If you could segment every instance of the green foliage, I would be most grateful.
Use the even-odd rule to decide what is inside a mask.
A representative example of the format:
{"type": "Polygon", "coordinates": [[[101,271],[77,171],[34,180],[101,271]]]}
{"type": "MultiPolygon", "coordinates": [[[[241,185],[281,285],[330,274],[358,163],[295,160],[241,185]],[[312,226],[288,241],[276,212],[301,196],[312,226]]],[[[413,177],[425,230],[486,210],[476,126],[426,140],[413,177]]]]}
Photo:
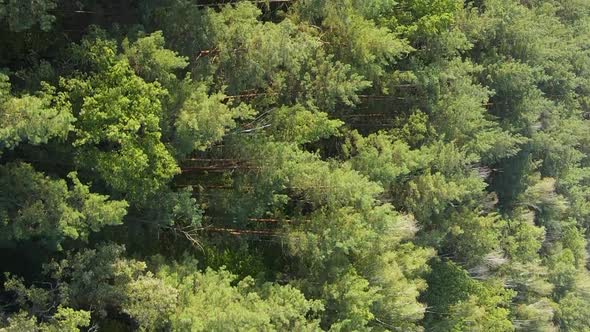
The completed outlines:
{"type": "Polygon", "coordinates": [[[79,331],[78,327],[86,327],[90,325],[90,312],[83,310],[75,310],[71,308],[60,305],[56,305],[54,294],[49,290],[33,286],[27,288],[23,283],[23,280],[11,276],[6,273],[6,281],[3,287],[8,291],[16,294],[16,301],[21,307],[26,309],[8,317],[8,325],[0,331],[33,331],[48,332],[67,331],[74,332],[79,331]],[[38,317],[42,318],[44,322],[38,324],[38,317]]]}
{"type": "Polygon", "coordinates": [[[421,221],[427,222],[433,215],[441,213],[446,208],[450,206],[455,202],[460,202],[466,199],[474,193],[480,193],[485,188],[485,184],[478,177],[470,177],[462,179],[458,181],[449,181],[439,171],[433,174],[429,172],[409,182],[404,204],[415,214],[417,219],[421,221]]]}
{"type": "Polygon", "coordinates": [[[75,98],[72,102],[81,106],[75,110],[78,115],[76,124],[74,146],[79,147],[78,163],[83,167],[94,170],[111,187],[120,192],[126,192],[130,200],[140,201],[158,190],[173,176],[178,172],[175,160],[160,139],[159,117],[162,111],[160,98],[166,93],[158,83],[147,83],[135,75],[126,61],[118,61],[106,70],[86,79],[71,79],[64,84],[75,98]]]}
{"type": "Polygon", "coordinates": [[[346,63],[350,63],[357,72],[372,81],[376,81],[383,76],[386,68],[412,49],[405,40],[399,38],[387,28],[378,26],[372,21],[365,18],[351,10],[326,3],[323,9],[323,16],[322,27],[330,32],[324,37],[328,42],[331,49],[338,59],[346,63]]]}
{"type": "Polygon", "coordinates": [[[408,0],[204,1],[183,0],[112,1],[0,0],[0,239],[0,263],[6,273],[0,291],[0,331],[320,331],[589,331],[590,281],[587,244],[590,222],[590,5],[584,0],[408,0]]]}
{"type": "Polygon", "coordinates": [[[140,330],[145,330],[149,331],[165,327],[169,318],[175,310],[178,294],[175,288],[168,287],[148,273],[127,284],[125,290],[127,297],[122,304],[122,311],[134,318],[138,325],[140,330]]]}
{"type": "Polygon", "coordinates": [[[367,174],[373,181],[378,181],[387,188],[389,188],[402,178],[425,167],[429,161],[430,157],[415,150],[411,150],[409,146],[402,141],[398,141],[393,137],[384,133],[373,134],[367,137],[362,137],[357,133],[353,133],[346,148],[351,156],[351,161],[352,167],[363,174],[367,174]]]}
{"type": "Polygon", "coordinates": [[[138,75],[148,82],[158,81],[165,85],[176,78],[174,71],[187,67],[188,63],[186,58],[180,56],[175,52],[164,48],[165,42],[163,35],[161,31],[157,31],[147,36],[142,37],[133,43],[131,43],[126,39],[122,42],[123,54],[128,60],[130,65],[138,75]]]}
{"type": "Polygon", "coordinates": [[[434,314],[429,317],[430,329],[436,331],[462,331],[466,330],[485,331],[512,331],[515,329],[509,319],[509,312],[508,305],[514,295],[513,291],[504,289],[496,279],[482,282],[472,279],[467,272],[452,262],[436,262],[430,275],[427,279],[430,287],[426,293],[426,302],[435,309],[434,314]],[[431,320],[437,316],[441,317],[436,320],[431,320]]]}
{"type": "Polygon", "coordinates": [[[515,155],[519,150],[518,145],[525,142],[522,138],[504,131],[486,114],[485,106],[490,96],[491,92],[486,88],[474,83],[473,75],[483,69],[470,63],[455,59],[448,64],[438,76],[440,97],[433,106],[432,113],[432,119],[436,132],[445,140],[451,141],[460,146],[465,146],[468,151],[479,155],[488,160],[496,160],[515,155]]]}
{"type": "Polygon", "coordinates": [[[252,115],[252,110],[246,106],[230,107],[225,102],[226,96],[221,93],[208,95],[206,86],[201,84],[195,87],[183,104],[180,110],[175,123],[178,144],[178,150],[182,153],[186,154],[195,150],[200,151],[207,149],[213,144],[221,140],[226,134],[230,130],[236,127],[236,118],[246,118],[252,115]]]}
{"type": "Polygon", "coordinates": [[[553,331],[557,329],[553,322],[554,308],[555,304],[546,299],[541,300],[527,305],[522,304],[514,311],[518,319],[513,319],[514,326],[520,329],[525,330],[548,331],[553,331]]]}
{"type": "Polygon", "coordinates": [[[250,253],[248,249],[243,247],[236,249],[225,249],[221,252],[209,247],[204,249],[205,253],[205,262],[207,266],[215,270],[232,268],[229,272],[236,275],[241,278],[243,278],[248,276],[257,277],[265,272],[266,268],[259,253],[250,253]]]}
{"type": "Polygon", "coordinates": [[[334,61],[334,56],[326,53],[322,46],[322,41],[310,26],[300,27],[287,18],[278,24],[268,22],[264,24],[256,19],[261,15],[260,10],[248,2],[240,2],[235,7],[224,6],[220,12],[209,10],[201,17],[192,19],[206,21],[206,39],[200,42],[208,47],[201,51],[195,64],[195,77],[212,78],[218,88],[227,87],[227,92],[233,95],[251,91],[260,91],[265,97],[262,103],[287,102],[311,103],[322,109],[333,110],[338,102],[351,105],[359,101],[357,93],[371,85],[363,77],[355,73],[350,65],[340,61],[334,61]]]}
{"type": "Polygon", "coordinates": [[[497,308],[498,303],[507,302],[499,296],[495,296],[490,299],[482,299],[476,296],[470,296],[466,301],[458,303],[449,309],[449,316],[452,317],[447,324],[442,330],[453,331],[463,331],[467,330],[482,331],[513,331],[514,327],[508,318],[509,310],[505,308],[497,308]]]}
{"type": "Polygon", "coordinates": [[[38,323],[36,317],[29,317],[26,312],[20,312],[8,318],[8,325],[0,329],[1,331],[12,332],[28,331],[33,332],[76,332],[80,331],[80,328],[87,327],[90,325],[90,313],[87,311],[78,311],[60,306],[48,322],[38,323]]]}
{"type": "Polygon", "coordinates": [[[583,331],[587,329],[590,324],[590,316],[587,311],[579,309],[586,307],[589,304],[587,296],[580,294],[570,293],[561,300],[559,306],[558,319],[559,317],[560,327],[566,331],[583,331]]]}
{"type": "Polygon", "coordinates": [[[38,24],[40,29],[44,31],[50,30],[56,18],[50,12],[57,7],[55,0],[39,0],[31,1],[5,0],[0,3],[0,22],[7,21],[10,31],[19,32],[27,30],[38,24]]]}
{"type": "Polygon", "coordinates": [[[3,189],[0,195],[1,199],[0,212],[2,219],[2,233],[3,241],[18,241],[28,239],[38,239],[51,246],[58,246],[66,238],[86,240],[91,232],[99,231],[103,226],[120,224],[127,211],[128,204],[124,201],[109,200],[107,196],[91,193],[88,186],[82,184],[75,173],[69,173],[70,187],[65,180],[51,178],[34,170],[29,164],[21,163],[13,163],[6,165],[0,166],[0,185],[3,189]]]}
{"type": "Polygon", "coordinates": [[[545,238],[545,228],[535,226],[534,221],[534,216],[531,212],[527,213],[521,212],[515,220],[511,220],[508,222],[507,233],[505,236],[505,251],[510,257],[516,261],[524,263],[525,262],[533,261],[538,257],[537,255],[545,238]]]}
{"type": "Polygon", "coordinates": [[[155,327],[166,326],[176,305],[177,297],[177,291],[149,272],[145,272],[147,266],[144,262],[121,257],[125,250],[122,246],[111,244],[102,246],[95,250],[86,250],[73,254],[68,254],[66,258],[59,261],[54,261],[45,266],[46,273],[54,280],[59,281],[58,296],[62,303],[77,308],[92,309],[94,314],[100,317],[105,317],[108,310],[119,310],[133,318],[141,330],[150,330],[155,327]]]}
{"type": "Polygon", "coordinates": [[[117,61],[117,51],[118,46],[116,41],[109,38],[106,31],[101,29],[96,26],[91,26],[88,34],[77,44],[72,44],[70,48],[70,52],[74,61],[75,61],[85,69],[95,71],[106,70],[117,61]]]}
{"type": "Polygon", "coordinates": [[[448,242],[458,260],[467,266],[473,266],[484,262],[488,255],[500,249],[501,230],[505,227],[505,222],[496,214],[483,215],[477,211],[462,211],[451,214],[449,222],[452,225],[449,234],[448,242]]]}
{"type": "Polygon", "coordinates": [[[245,330],[287,330],[310,331],[318,330],[318,321],[306,318],[322,310],[322,305],[317,301],[309,301],[297,290],[289,286],[280,286],[275,284],[267,283],[256,285],[253,279],[249,277],[242,280],[236,280],[236,276],[224,270],[214,271],[210,269],[204,272],[198,272],[195,268],[195,262],[188,261],[180,265],[163,266],[158,274],[167,284],[179,290],[179,303],[171,318],[173,330],[208,331],[245,330]]]}
{"type": "Polygon", "coordinates": [[[282,107],[279,109],[271,111],[270,117],[269,130],[273,138],[282,141],[303,144],[315,142],[321,139],[328,138],[332,136],[338,135],[338,129],[344,124],[340,120],[334,119],[329,119],[328,114],[314,110],[308,110],[299,105],[291,107],[282,107]]]}
{"type": "Polygon", "coordinates": [[[149,202],[142,206],[142,213],[146,213],[155,223],[161,226],[181,225],[184,226],[200,226],[203,218],[203,212],[196,199],[192,197],[192,188],[188,187],[183,190],[173,191],[165,191],[157,193],[156,197],[151,197],[149,202]]]}
{"type": "Polygon", "coordinates": [[[24,95],[18,98],[10,96],[10,84],[7,76],[0,74],[0,124],[0,152],[13,149],[23,142],[34,145],[46,144],[50,139],[59,138],[63,141],[67,138],[68,134],[73,128],[73,123],[75,119],[72,115],[69,103],[63,93],[56,93],[54,88],[44,83],[44,90],[39,92],[35,96],[29,95],[24,95]]]}
{"type": "Polygon", "coordinates": [[[337,322],[330,325],[330,330],[338,331],[363,330],[367,330],[366,324],[375,318],[371,310],[372,305],[380,299],[377,288],[371,287],[368,281],[357,275],[352,271],[345,274],[336,284],[327,285],[323,291],[328,301],[326,308],[330,318],[337,322]]]}

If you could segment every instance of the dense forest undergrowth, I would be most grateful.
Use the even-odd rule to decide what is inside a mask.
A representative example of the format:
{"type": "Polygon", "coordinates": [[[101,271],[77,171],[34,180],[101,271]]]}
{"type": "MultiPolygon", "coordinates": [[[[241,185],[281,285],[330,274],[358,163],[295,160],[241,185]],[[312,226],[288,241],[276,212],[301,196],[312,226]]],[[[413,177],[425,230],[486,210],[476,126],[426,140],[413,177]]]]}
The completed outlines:
{"type": "Polygon", "coordinates": [[[587,241],[590,223],[590,0],[319,0],[267,1],[131,0],[0,0],[0,265],[0,331],[590,331],[590,279],[587,241]]]}

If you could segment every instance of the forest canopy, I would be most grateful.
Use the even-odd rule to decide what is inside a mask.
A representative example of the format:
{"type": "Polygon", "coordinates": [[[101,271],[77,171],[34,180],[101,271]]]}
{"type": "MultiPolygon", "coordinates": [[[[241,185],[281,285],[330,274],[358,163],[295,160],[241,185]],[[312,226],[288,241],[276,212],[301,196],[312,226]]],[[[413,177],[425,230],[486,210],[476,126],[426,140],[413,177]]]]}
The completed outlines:
{"type": "Polygon", "coordinates": [[[442,331],[590,331],[590,278],[587,241],[590,235],[590,0],[273,0],[251,1],[187,0],[0,0],[0,266],[0,331],[442,331]]]}

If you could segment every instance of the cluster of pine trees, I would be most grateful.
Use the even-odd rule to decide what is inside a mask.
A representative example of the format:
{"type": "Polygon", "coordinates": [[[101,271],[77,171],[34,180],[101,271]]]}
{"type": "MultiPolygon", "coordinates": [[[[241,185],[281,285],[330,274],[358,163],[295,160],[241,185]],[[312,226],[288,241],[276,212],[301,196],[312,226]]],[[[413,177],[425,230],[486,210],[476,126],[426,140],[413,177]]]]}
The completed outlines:
{"type": "Polygon", "coordinates": [[[587,238],[590,234],[590,0],[280,0],[252,1],[150,0],[0,0],[0,267],[0,331],[446,331],[590,331],[590,279],[587,238]]]}

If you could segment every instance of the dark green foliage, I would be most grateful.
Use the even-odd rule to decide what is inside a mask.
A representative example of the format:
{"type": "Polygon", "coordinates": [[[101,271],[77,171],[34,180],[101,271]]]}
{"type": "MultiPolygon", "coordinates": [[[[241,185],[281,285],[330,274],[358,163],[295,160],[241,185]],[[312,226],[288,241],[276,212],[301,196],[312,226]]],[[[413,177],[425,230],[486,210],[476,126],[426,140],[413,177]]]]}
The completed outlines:
{"type": "Polygon", "coordinates": [[[26,30],[38,25],[41,30],[46,31],[50,30],[56,17],[49,12],[57,7],[55,0],[38,0],[30,1],[8,0],[3,0],[0,4],[0,22],[4,23],[7,22],[10,30],[13,31],[18,32],[26,30]]]}
{"type": "Polygon", "coordinates": [[[0,0],[0,263],[4,272],[0,289],[0,331],[570,331],[590,331],[590,274],[587,263],[590,208],[590,5],[585,0],[299,0],[295,1],[111,0],[0,0]]]}
{"type": "Polygon", "coordinates": [[[52,179],[34,170],[29,164],[21,163],[13,163],[0,166],[0,185],[3,189],[1,193],[0,213],[2,220],[2,242],[9,241],[19,241],[29,239],[36,239],[46,243],[51,246],[58,246],[66,238],[86,240],[91,232],[99,231],[103,226],[120,224],[125,215],[128,204],[124,201],[116,201],[108,200],[108,196],[92,193],[86,185],[82,184],[75,173],[68,174],[71,189],[63,179],[52,179]]]}

